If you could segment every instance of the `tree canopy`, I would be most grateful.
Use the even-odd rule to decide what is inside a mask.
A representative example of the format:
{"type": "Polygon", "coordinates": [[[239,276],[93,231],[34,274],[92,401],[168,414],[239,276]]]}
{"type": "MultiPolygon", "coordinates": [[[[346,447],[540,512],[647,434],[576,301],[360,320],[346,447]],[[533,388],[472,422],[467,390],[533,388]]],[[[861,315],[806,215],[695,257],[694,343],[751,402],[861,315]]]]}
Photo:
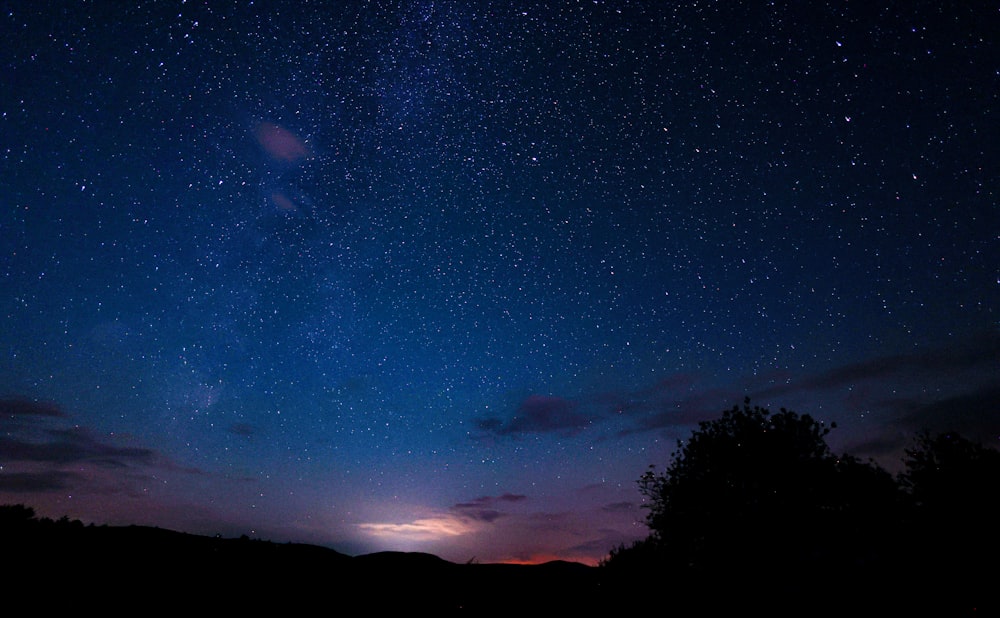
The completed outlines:
{"type": "Polygon", "coordinates": [[[842,536],[836,527],[859,509],[870,509],[876,499],[888,507],[894,500],[892,477],[874,467],[832,452],[824,439],[835,424],[828,427],[810,416],[783,409],[775,414],[748,401],[723,412],[721,418],[701,423],[688,441],[679,443],[671,464],[660,474],[653,467],[638,481],[648,509],[647,523],[653,542],[663,550],[664,557],[679,566],[712,572],[739,571],[763,565],[774,568],[824,554],[823,544],[842,536]]]}
{"type": "Polygon", "coordinates": [[[700,597],[699,603],[720,603],[719,592],[728,595],[734,605],[754,600],[772,609],[818,611],[814,603],[824,599],[827,608],[846,609],[847,599],[880,598],[887,607],[900,602],[899,592],[909,586],[927,602],[970,604],[982,599],[998,568],[976,559],[975,542],[981,539],[994,557],[1000,545],[994,523],[999,515],[997,487],[1000,482],[1000,452],[970,442],[954,434],[921,434],[906,455],[906,471],[895,478],[875,463],[832,452],[825,439],[834,426],[783,408],[777,414],[746,401],[701,424],[686,441],[680,441],[668,466],[661,472],[653,466],[638,480],[650,533],[645,540],[613,550],[604,564],[610,572],[627,573],[648,584],[663,575],[688,596],[700,597]],[[963,598],[946,602],[959,591],[963,598]]]}

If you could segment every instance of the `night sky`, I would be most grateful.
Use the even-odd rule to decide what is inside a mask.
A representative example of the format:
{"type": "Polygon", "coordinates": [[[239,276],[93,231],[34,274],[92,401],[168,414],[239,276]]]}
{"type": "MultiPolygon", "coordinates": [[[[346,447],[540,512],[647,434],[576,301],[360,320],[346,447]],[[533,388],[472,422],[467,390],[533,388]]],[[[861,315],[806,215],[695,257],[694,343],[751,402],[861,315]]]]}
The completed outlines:
{"type": "Polygon", "coordinates": [[[1000,13],[995,2],[599,2],[215,2],[0,2],[0,503],[25,503],[44,516],[101,524],[144,524],[203,534],[318,543],[352,555],[381,550],[426,551],[456,562],[535,562],[559,557],[594,564],[615,546],[647,535],[637,480],[651,463],[665,467],[679,440],[749,395],[753,404],[793,410],[837,426],[827,438],[831,447],[896,470],[916,431],[949,429],[1000,446],[1000,13]]]}

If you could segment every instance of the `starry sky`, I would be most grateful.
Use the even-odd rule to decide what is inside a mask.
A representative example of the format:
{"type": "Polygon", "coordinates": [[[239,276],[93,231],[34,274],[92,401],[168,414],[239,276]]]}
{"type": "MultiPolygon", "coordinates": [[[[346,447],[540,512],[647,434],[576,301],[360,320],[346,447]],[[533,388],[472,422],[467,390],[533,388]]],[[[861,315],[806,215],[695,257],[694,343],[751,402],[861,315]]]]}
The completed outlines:
{"type": "Polygon", "coordinates": [[[795,410],[836,426],[827,443],[895,471],[915,431],[954,429],[990,445],[1000,445],[1000,223],[997,202],[1000,191],[1000,12],[994,2],[591,1],[69,2],[0,2],[0,389],[0,502],[32,505],[40,515],[103,524],[146,524],[195,533],[317,543],[354,555],[382,550],[426,551],[456,562],[535,562],[559,558],[595,564],[613,547],[647,535],[637,480],[650,464],[662,465],[698,424],[741,402],[795,410]]]}

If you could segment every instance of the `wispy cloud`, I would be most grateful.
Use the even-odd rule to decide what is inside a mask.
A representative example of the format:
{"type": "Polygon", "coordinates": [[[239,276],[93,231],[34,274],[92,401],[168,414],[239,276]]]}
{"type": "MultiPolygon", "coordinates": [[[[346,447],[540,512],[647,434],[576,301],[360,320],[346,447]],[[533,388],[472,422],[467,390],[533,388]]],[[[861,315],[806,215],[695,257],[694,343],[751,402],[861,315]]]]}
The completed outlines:
{"type": "Polygon", "coordinates": [[[511,436],[516,437],[528,434],[555,434],[568,436],[613,426],[611,430],[620,436],[634,433],[690,426],[719,413],[722,405],[742,401],[743,393],[710,389],[696,390],[694,376],[687,374],[666,377],[649,386],[629,392],[617,391],[598,391],[573,399],[554,396],[533,395],[522,401],[509,418],[487,417],[479,419],[479,429],[497,437],[511,436]]]}
{"type": "Polygon", "coordinates": [[[248,423],[235,423],[229,426],[229,432],[235,435],[248,438],[254,436],[257,432],[256,428],[252,425],[248,423]]]}
{"type": "Polygon", "coordinates": [[[370,536],[402,544],[409,542],[425,542],[441,540],[445,538],[463,535],[472,531],[473,527],[466,518],[458,517],[445,514],[440,516],[415,519],[411,522],[393,523],[364,523],[358,524],[358,528],[370,536]]]}
{"type": "MultiPolygon", "coordinates": [[[[506,493],[493,496],[482,496],[454,504],[444,509],[429,511],[423,507],[415,507],[416,516],[391,523],[367,521],[357,527],[381,546],[412,551],[427,551],[454,561],[478,560],[484,562],[535,563],[556,559],[573,560],[595,565],[613,546],[633,540],[645,532],[635,525],[642,515],[634,503],[622,501],[608,502],[585,500],[566,510],[537,510],[543,503],[521,494],[506,493]]],[[[591,498],[598,498],[594,488],[584,488],[591,498]]]]}
{"type": "MultiPolygon", "coordinates": [[[[717,417],[724,409],[740,403],[747,394],[757,403],[776,402],[786,405],[824,406],[830,417],[874,419],[899,429],[930,428],[946,425],[963,428],[969,436],[1000,436],[993,413],[996,388],[992,388],[1000,369],[1000,334],[990,332],[969,340],[957,341],[948,346],[905,354],[887,355],[834,367],[816,374],[799,375],[786,371],[746,377],[743,384],[735,384],[724,389],[702,384],[697,375],[687,372],[664,376],[651,384],[632,391],[596,391],[572,397],[534,395],[522,401],[509,417],[480,418],[479,429],[498,437],[540,434],[577,435],[587,431],[597,439],[606,434],[619,436],[656,431],[675,432],[695,427],[700,422],[717,417]],[[892,393],[919,392],[920,396],[901,397],[892,393]]],[[[864,436],[867,448],[897,450],[901,436],[872,435],[870,431],[864,436]],[[879,447],[879,441],[890,440],[879,447]]],[[[875,420],[866,420],[868,428],[875,420]]]]}
{"type": "Polygon", "coordinates": [[[480,428],[497,435],[514,435],[557,432],[572,434],[585,428],[592,423],[595,419],[581,412],[579,404],[572,400],[559,397],[535,394],[528,397],[522,401],[511,418],[504,420],[494,417],[480,419],[479,424],[480,428]]]}
{"type": "Polygon", "coordinates": [[[8,420],[19,417],[29,417],[33,416],[44,417],[64,417],[65,413],[54,403],[20,398],[0,399],[0,419],[7,418],[8,420]]]}
{"type": "Polygon", "coordinates": [[[914,401],[899,400],[894,403],[900,412],[898,422],[915,431],[925,430],[933,432],[955,431],[970,439],[996,445],[1000,435],[1000,386],[989,385],[978,389],[926,403],[914,401]]]}
{"type": "Polygon", "coordinates": [[[125,465],[129,462],[147,462],[155,455],[151,449],[132,447],[119,447],[96,439],[86,428],[78,426],[63,427],[51,424],[49,419],[61,419],[67,416],[54,404],[39,404],[23,400],[2,400],[0,404],[0,413],[7,413],[0,421],[4,434],[0,439],[0,456],[7,462],[41,462],[55,464],[65,464],[84,461],[109,466],[125,465]]]}
{"type": "Polygon", "coordinates": [[[144,448],[126,447],[118,447],[96,440],[84,428],[50,429],[45,432],[46,436],[41,442],[0,436],[0,456],[9,461],[23,461],[46,462],[62,464],[84,461],[88,461],[108,466],[124,465],[129,461],[148,462],[153,455],[153,451],[144,448]]]}
{"type": "Polygon", "coordinates": [[[497,497],[483,496],[468,502],[459,503],[451,507],[452,512],[460,516],[483,522],[492,523],[504,515],[500,508],[505,503],[515,503],[525,500],[526,496],[507,493],[497,497]]]}
{"type": "Polygon", "coordinates": [[[162,470],[173,469],[170,463],[155,450],[139,446],[124,446],[100,439],[88,428],[72,422],[71,416],[55,403],[35,401],[23,398],[0,399],[0,460],[5,465],[0,478],[0,491],[13,496],[26,493],[39,494],[57,491],[75,493],[105,494],[111,484],[119,483],[121,492],[132,493],[128,486],[154,468],[162,470]]]}
{"type": "Polygon", "coordinates": [[[80,480],[79,475],[69,472],[54,470],[39,472],[16,472],[0,474],[0,491],[19,493],[33,493],[59,490],[71,487],[80,480]]]}
{"type": "Polygon", "coordinates": [[[905,354],[890,355],[872,358],[864,361],[842,365],[821,373],[758,391],[760,396],[772,396],[804,391],[823,390],[855,385],[861,383],[905,376],[913,377],[936,376],[975,373],[986,370],[991,372],[1000,369],[1000,334],[991,332],[969,340],[958,341],[952,345],[905,354]]]}
{"type": "Polygon", "coordinates": [[[456,504],[442,511],[423,512],[408,521],[386,522],[369,522],[358,524],[358,528],[370,536],[402,544],[417,542],[432,542],[476,532],[507,515],[502,509],[504,505],[514,504],[526,500],[526,496],[507,493],[499,496],[483,496],[456,504]]]}
{"type": "Polygon", "coordinates": [[[602,510],[608,512],[633,512],[636,508],[636,503],[629,501],[621,501],[619,502],[611,503],[601,506],[602,510]]]}

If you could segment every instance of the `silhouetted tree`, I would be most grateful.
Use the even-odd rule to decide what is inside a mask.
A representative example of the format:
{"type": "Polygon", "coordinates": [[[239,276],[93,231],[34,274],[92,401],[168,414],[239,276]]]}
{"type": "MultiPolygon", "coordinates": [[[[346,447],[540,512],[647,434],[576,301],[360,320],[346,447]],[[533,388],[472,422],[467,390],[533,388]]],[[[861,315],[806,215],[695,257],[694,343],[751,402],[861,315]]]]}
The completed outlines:
{"type": "Polygon", "coordinates": [[[918,434],[913,447],[906,450],[905,469],[899,476],[901,485],[909,492],[917,508],[939,516],[966,510],[964,517],[976,517],[997,512],[1000,487],[1000,452],[969,440],[954,432],[947,432],[935,435],[925,431],[918,434]]]}
{"type": "Polygon", "coordinates": [[[824,440],[831,428],[809,416],[782,409],[777,415],[746,400],[742,407],[734,406],[718,419],[702,422],[687,442],[680,442],[669,466],[660,474],[653,466],[639,479],[640,490],[646,500],[649,538],[628,548],[620,546],[606,561],[608,567],[633,564],[666,576],[689,594],[699,590],[707,600],[711,589],[725,590],[733,604],[765,599],[772,608],[828,586],[841,588],[862,582],[861,572],[891,550],[886,536],[900,503],[897,485],[891,475],[872,463],[863,463],[852,457],[835,455],[824,440]]]}
{"type": "Polygon", "coordinates": [[[992,592],[1000,578],[1000,569],[997,565],[1000,545],[1000,452],[969,440],[954,432],[935,434],[924,432],[917,435],[914,446],[906,450],[905,467],[898,480],[912,500],[910,535],[911,541],[910,561],[912,577],[927,594],[934,594],[938,597],[951,596],[967,604],[967,608],[977,606],[982,610],[986,602],[996,607],[992,592]]]}
{"type": "Polygon", "coordinates": [[[15,504],[11,505],[0,505],[0,529],[18,528],[22,527],[29,522],[35,520],[35,512],[33,508],[20,504],[15,504]]]}

